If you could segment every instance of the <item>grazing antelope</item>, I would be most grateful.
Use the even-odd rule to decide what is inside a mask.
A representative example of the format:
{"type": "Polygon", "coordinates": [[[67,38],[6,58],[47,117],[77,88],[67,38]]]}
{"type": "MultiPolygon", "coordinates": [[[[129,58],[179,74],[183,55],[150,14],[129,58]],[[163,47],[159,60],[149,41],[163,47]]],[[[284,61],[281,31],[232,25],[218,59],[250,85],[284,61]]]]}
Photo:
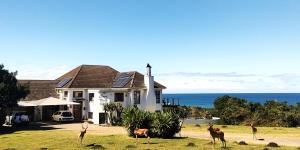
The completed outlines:
{"type": "Polygon", "coordinates": [[[222,142],[222,146],[226,148],[226,142],[224,136],[224,132],[220,131],[220,129],[215,128],[214,129],[212,124],[211,124],[209,124],[209,126],[208,131],[209,131],[211,136],[213,140],[213,144],[215,144],[215,138],[217,138],[221,140],[222,142]]]}
{"type": "Polygon", "coordinates": [[[88,124],[86,122],[82,124],[82,128],[80,132],[79,137],[78,137],[82,145],[82,141],[86,133],[88,126],[88,124]],[[85,128],[84,126],[85,123],[85,128]]]}
{"type": "Polygon", "coordinates": [[[257,140],[256,136],[257,130],[257,128],[252,124],[250,125],[252,129],[253,139],[253,140],[257,140]]]}
{"type": "Polygon", "coordinates": [[[150,138],[149,133],[149,129],[136,129],[138,128],[134,129],[134,134],[137,140],[138,136],[146,136],[144,137],[148,138],[148,144],[150,144],[150,138]]]}

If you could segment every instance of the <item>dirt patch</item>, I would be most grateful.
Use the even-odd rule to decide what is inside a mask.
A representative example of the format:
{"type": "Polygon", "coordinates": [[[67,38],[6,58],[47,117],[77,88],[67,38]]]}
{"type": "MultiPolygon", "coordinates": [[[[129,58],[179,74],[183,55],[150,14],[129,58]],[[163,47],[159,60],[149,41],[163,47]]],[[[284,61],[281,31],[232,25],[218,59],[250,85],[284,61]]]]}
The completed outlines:
{"type": "MultiPolygon", "coordinates": [[[[118,135],[123,134],[123,135],[127,134],[127,132],[125,128],[121,127],[112,127],[114,126],[106,127],[93,124],[89,124],[87,131],[87,134],[107,135],[118,135]]],[[[44,126],[47,127],[56,128],[56,130],[63,130],[72,131],[76,131],[80,132],[81,128],[82,128],[81,123],[74,123],[58,124],[48,123],[48,124],[44,126]]]]}

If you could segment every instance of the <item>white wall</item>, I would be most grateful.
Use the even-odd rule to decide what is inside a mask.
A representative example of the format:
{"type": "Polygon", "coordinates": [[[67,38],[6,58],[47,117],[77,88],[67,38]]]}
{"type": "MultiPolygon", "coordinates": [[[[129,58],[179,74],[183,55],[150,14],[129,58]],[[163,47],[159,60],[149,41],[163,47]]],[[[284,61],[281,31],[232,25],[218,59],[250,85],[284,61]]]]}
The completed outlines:
{"type": "MultiPolygon", "coordinates": [[[[88,120],[90,120],[95,124],[99,124],[99,113],[104,113],[104,104],[114,102],[114,93],[124,93],[124,101],[122,104],[124,108],[135,105],[134,104],[134,92],[135,90],[139,90],[141,95],[140,104],[137,105],[139,109],[145,110],[148,108],[147,95],[147,89],[132,89],[129,91],[125,89],[111,89],[107,93],[107,89],[62,89],[60,93],[59,94],[59,98],[63,100],[72,101],[73,101],[73,91],[83,91],[83,98],[86,99],[83,103],[83,107],[85,107],[85,110],[83,110],[82,114],[83,118],[84,116],[88,117],[88,112],[93,112],[93,118],[88,120]],[[93,101],[89,101],[89,93],[94,93],[94,96],[93,101]],[[68,93],[67,97],[64,97],[64,91],[68,91],[68,93]]],[[[155,108],[154,112],[156,110],[161,110],[161,104],[156,104],[155,92],[154,94],[153,92],[154,96],[152,104],[153,104],[155,108]]],[[[69,109],[72,113],[73,111],[73,107],[69,105],[69,109]]]]}

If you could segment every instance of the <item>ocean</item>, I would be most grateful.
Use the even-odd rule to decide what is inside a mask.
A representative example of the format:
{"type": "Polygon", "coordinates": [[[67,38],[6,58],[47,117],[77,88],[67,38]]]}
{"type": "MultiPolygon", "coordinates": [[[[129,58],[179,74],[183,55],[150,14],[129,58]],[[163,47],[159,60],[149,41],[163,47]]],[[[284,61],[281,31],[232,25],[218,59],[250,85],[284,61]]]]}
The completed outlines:
{"type": "Polygon", "coordinates": [[[214,93],[204,94],[200,94],[194,93],[196,94],[163,94],[163,98],[173,99],[174,98],[176,99],[175,101],[177,104],[177,98],[178,100],[179,98],[179,103],[180,105],[193,106],[198,106],[206,108],[211,108],[213,107],[213,103],[216,98],[219,97],[226,95],[233,96],[245,99],[249,101],[256,102],[258,102],[262,104],[268,100],[286,101],[288,104],[292,105],[297,104],[300,100],[300,93],[218,93],[212,94],[214,93]]]}

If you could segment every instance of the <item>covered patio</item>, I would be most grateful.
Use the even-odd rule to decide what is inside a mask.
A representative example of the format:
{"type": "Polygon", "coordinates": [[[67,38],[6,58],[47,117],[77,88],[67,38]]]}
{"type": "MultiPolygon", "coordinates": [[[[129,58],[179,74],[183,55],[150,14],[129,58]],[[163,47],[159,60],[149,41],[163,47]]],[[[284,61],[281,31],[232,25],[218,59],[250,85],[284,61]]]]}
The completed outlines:
{"type": "Polygon", "coordinates": [[[79,103],[62,100],[52,97],[47,97],[49,98],[44,98],[39,100],[21,101],[17,102],[20,107],[34,107],[34,115],[33,120],[35,121],[46,120],[50,120],[53,113],[60,110],[67,110],[67,106],[74,105],[80,105],[79,103]]]}

